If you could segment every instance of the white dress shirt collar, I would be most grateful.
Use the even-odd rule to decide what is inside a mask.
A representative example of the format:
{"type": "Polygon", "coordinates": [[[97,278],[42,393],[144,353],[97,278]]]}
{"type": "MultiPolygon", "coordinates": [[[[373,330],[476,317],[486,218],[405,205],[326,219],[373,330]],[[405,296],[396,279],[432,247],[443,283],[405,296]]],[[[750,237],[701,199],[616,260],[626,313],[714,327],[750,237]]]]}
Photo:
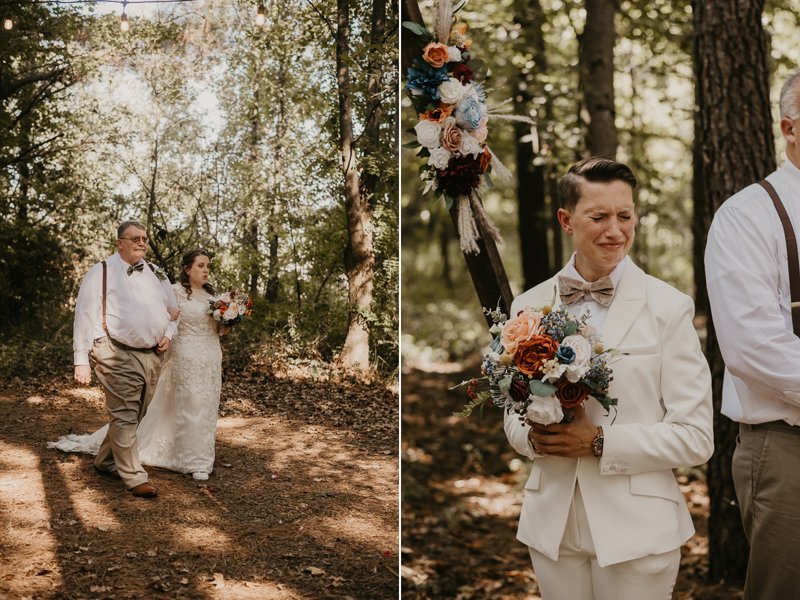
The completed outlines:
{"type": "Polygon", "coordinates": [[[789,185],[795,190],[800,191],[800,169],[796,166],[787,158],[779,172],[786,180],[789,185]]]}
{"type": "MultiPolygon", "coordinates": [[[[569,277],[572,277],[580,281],[585,283],[586,281],[578,272],[575,264],[577,253],[574,252],[568,263],[563,274],[569,277]]],[[[618,285],[624,271],[626,263],[628,259],[626,255],[624,260],[619,263],[609,275],[614,283],[615,289],[618,285]]],[[[798,171],[798,176],[800,176],[800,171],[798,171]]]]}

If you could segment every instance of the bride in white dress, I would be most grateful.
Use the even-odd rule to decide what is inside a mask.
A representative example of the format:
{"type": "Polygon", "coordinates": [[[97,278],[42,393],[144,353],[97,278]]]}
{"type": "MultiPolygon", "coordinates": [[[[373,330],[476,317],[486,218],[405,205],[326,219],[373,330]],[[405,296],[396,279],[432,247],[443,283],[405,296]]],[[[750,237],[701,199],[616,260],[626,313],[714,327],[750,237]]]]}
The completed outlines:
{"type": "MultiPolygon", "coordinates": [[[[217,294],[213,287],[207,283],[209,272],[209,257],[204,250],[193,250],[184,255],[181,266],[180,282],[173,285],[180,311],[180,320],[177,333],[169,347],[160,379],[149,407],[137,430],[140,461],[144,464],[183,473],[192,473],[195,479],[206,480],[213,469],[217,418],[221,387],[221,352],[219,337],[228,333],[230,328],[221,326],[208,312],[209,300],[217,294]]],[[[92,434],[65,436],[47,446],[67,452],[82,452],[96,455],[108,429],[107,425],[92,434]]]]}

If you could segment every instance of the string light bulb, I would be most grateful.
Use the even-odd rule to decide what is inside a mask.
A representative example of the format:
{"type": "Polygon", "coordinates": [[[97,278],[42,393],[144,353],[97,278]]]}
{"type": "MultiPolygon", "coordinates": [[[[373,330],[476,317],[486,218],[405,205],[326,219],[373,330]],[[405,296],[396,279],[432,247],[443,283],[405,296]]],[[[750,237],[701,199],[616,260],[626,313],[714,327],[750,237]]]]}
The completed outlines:
{"type": "Polygon", "coordinates": [[[256,26],[263,26],[265,23],[265,8],[263,4],[260,4],[257,13],[255,21],[256,26]]]}
{"type": "Polygon", "coordinates": [[[11,30],[13,26],[13,22],[11,18],[10,17],[6,17],[5,19],[4,17],[4,28],[7,30],[11,30]]]}
{"type": "Polygon", "coordinates": [[[127,17],[127,16],[124,12],[121,17],[121,23],[120,27],[123,32],[127,32],[129,28],[127,17]]]}

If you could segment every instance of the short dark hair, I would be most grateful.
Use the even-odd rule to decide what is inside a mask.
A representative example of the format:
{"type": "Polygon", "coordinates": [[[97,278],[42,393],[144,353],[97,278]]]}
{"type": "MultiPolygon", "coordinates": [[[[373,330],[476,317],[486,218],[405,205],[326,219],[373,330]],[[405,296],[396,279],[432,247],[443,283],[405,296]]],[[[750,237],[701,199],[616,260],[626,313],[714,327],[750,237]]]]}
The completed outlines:
{"type": "Polygon", "coordinates": [[[561,179],[558,186],[559,195],[561,208],[570,212],[574,210],[581,196],[581,183],[585,181],[605,183],[616,181],[622,181],[630,185],[632,189],[636,187],[637,181],[631,169],[626,165],[605,157],[590,157],[575,163],[561,179]]]}
{"type": "Polygon", "coordinates": [[[135,220],[127,220],[120,223],[117,232],[117,239],[124,239],[122,237],[127,229],[131,227],[136,227],[141,229],[145,231],[147,230],[146,226],[140,222],[135,220]]]}

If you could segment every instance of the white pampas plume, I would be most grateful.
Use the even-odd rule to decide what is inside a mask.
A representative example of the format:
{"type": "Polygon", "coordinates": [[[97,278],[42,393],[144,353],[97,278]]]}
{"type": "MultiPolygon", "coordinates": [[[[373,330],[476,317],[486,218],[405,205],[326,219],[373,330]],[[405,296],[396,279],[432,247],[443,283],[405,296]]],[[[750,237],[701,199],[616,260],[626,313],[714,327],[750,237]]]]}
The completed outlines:
{"type": "Polygon", "coordinates": [[[506,182],[510,181],[511,177],[511,173],[502,163],[495,152],[489,149],[492,155],[491,163],[492,169],[492,174],[497,176],[501,181],[506,182]]]}
{"type": "Polygon", "coordinates": [[[463,253],[478,254],[480,250],[477,244],[479,237],[479,233],[475,223],[470,205],[470,199],[465,195],[461,194],[458,198],[458,203],[457,207],[458,211],[458,229],[460,244],[463,253]]]}
{"type": "Polygon", "coordinates": [[[447,45],[450,33],[452,29],[453,9],[451,0],[437,0],[435,4],[433,26],[433,33],[435,38],[439,43],[447,45]]]}
{"type": "Polygon", "coordinates": [[[503,243],[503,239],[499,231],[493,223],[484,208],[477,193],[473,190],[470,197],[473,213],[481,225],[482,230],[487,233],[498,243],[503,243]]]}

